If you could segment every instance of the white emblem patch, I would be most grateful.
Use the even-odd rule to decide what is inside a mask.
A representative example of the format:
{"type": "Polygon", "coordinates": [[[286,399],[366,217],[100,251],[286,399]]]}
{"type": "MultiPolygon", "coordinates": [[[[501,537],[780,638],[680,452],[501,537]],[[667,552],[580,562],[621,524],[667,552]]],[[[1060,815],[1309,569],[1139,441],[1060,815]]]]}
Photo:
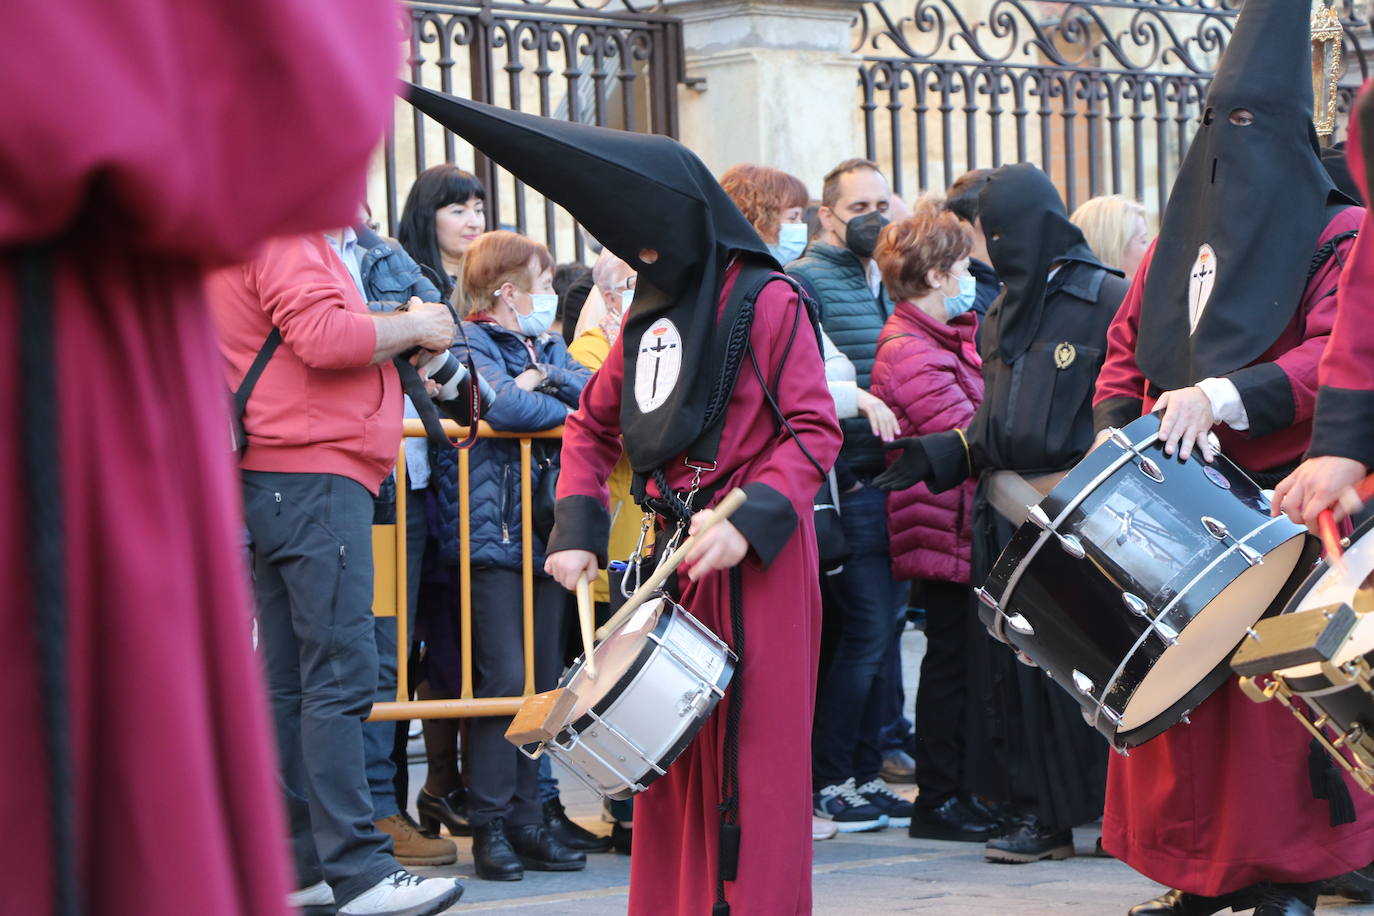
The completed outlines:
{"type": "Polygon", "coordinates": [[[1217,260],[1214,250],[1207,244],[1202,244],[1199,249],[1198,255],[1191,269],[1189,277],[1189,295],[1188,299],[1190,327],[1190,333],[1195,332],[1213,290],[1217,268],[1217,260]]]}
{"type": "Polygon", "coordinates": [[[636,401],[641,412],[646,414],[652,412],[664,403],[674,389],[680,375],[682,359],[682,343],[679,331],[670,320],[664,318],[656,321],[646,330],[639,341],[634,390],[636,401]]]}

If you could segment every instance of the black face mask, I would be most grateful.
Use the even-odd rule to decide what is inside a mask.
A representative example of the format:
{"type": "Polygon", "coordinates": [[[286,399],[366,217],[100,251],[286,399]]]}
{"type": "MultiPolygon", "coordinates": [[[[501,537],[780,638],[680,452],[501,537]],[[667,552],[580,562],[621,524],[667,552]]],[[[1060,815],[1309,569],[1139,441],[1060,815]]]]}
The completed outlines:
{"type": "Polygon", "coordinates": [[[846,225],[844,237],[846,248],[861,258],[871,258],[875,250],[880,232],[890,222],[884,214],[875,210],[852,218],[846,225]]]}

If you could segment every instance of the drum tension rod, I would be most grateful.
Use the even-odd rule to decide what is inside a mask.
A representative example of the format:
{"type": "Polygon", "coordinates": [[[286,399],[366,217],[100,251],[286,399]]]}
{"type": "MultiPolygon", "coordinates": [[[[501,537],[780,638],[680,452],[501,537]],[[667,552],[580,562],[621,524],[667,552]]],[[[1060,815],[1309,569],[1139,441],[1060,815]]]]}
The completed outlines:
{"type": "Polygon", "coordinates": [[[1157,617],[1151,618],[1149,604],[1135,594],[1128,592],[1123,592],[1121,597],[1127,608],[1135,615],[1148,621],[1157,634],[1171,647],[1178,644],[1178,631],[1163,622],[1163,612],[1157,617]]]}
{"type": "Polygon", "coordinates": [[[1220,541],[1230,540],[1247,564],[1251,567],[1263,564],[1263,555],[1231,534],[1225,524],[1216,518],[1203,515],[1200,520],[1202,524],[1209,534],[1220,541]]]}
{"type": "Polygon", "coordinates": [[[1164,475],[1158,463],[1138,449],[1121,429],[1113,427],[1109,431],[1109,441],[1135,456],[1137,468],[1145,475],[1157,483],[1164,483],[1164,475]]]}
{"type": "Polygon", "coordinates": [[[1043,509],[1038,505],[1027,506],[1027,518],[1040,529],[1054,534],[1063,550],[1076,559],[1082,559],[1086,556],[1086,552],[1079,538],[1071,534],[1064,534],[1055,530],[1051,521],[1043,509]]]}

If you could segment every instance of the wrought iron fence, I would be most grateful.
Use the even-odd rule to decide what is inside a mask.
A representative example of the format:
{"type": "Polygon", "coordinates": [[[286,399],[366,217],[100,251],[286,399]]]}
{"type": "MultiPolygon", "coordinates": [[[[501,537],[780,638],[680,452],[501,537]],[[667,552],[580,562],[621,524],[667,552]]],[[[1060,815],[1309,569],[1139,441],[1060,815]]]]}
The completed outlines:
{"type": "MultiPolygon", "coordinates": [[[[407,75],[412,82],[468,98],[541,115],[624,129],[677,136],[677,84],[685,78],[680,22],[654,11],[656,4],[632,0],[412,0],[406,4],[409,16],[407,75]]],[[[415,177],[427,167],[447,161],[471,170],[484,182],[489,225],[511,227],[545,241],[557,261],[584,258],[584,240],[569,216],[539,194],[500,169],[453,134],[400,101],[384,146],[382,168],[369,197],[385,201],[385,214],[373,212],[394,234],[404,197],[415,177]]]]}
{"type": "MultiPolygon", "coordinates": [[[[859,84],[867,155],[889,169],[896,193],[944,189],[965,170],[1027,160],[1042,166],[1063,190],[1069,210],[1093,195],[1118,192],[1142,200],[1152,212],[1160,212],[1194,129],[1217,61],[1231,34],[1241,0],[1104,0],[1049,3],[1032,0],[875,0],[862,5],[856,27],[856,52],[862,55],[859,84]]],[[[1340,0],[1336,6],[1345,27],[1344,72],[1337,109],[1343,114],[1367,72],[1363,2],[1340,0]]]]}

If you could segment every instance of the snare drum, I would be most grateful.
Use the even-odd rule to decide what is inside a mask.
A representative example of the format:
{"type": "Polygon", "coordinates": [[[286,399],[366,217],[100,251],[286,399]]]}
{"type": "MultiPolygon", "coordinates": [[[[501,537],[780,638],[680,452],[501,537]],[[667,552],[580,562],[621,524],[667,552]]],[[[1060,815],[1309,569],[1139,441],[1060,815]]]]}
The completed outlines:
{"type": "MultiPolygon", "coordinates": [[[[1278,697],[1364,789],[1374,792],[1374,649],[1374,585],[1374,520],[1362,526],[1338,563],[1326,557],[1306,579],[1284,609],[1284,615],[1311,613],[1318,625],[1323,617],[1336,623],[1339,606],[1346,605],[1357,614],[1347,636],[1331,650],[1310,652],[1310,657],[1320,656],[1328,659],[1279,668],[1266,679],[1242,679],[1241,685],[1254,700],[1278,697]],[[1307,708],[1291,702],[1294,696],[1301,697],[1307,708]]],[[[1292,652],[1297,646],[1282,645],[1268,636],[1258,643],[1248,641],[1235,657],[1253,656],[1257,664],[1267,652],[1292,652]]]]}
{"type": "Polygon", "coordinates": [[[664,595],[646,602],[595,648],[596,678],[588,677],[580,658],[566,673],[560,685],[578,695],[569,724],[530,755],[548,752],[598,793],[611,799],[625,799],[645,790],[679,756],[709,717],[734,674],[736,659],[726,644],[682,607],[664,595]]]}
{"type": "Polygon", "coordinates": [[[1195,452],[1187,462],[1166,456],[1157,437],[1160,419],[1152,414],[1136,420],[1082,460],[1029,515],[1008,544],[978,594],[981,619],[995,635],[1032,660],[1079,701],[1085,719],[1120,749],[1141,744],[1178,722],[1231,675],[1227,661],[1241,639],[1259,618],[1278,611],[1316,558],[1317,541],[1284,517],[1270,518],[1268,497],[1239,468],[1218,454],[1210,466],[1195,452]]]}

